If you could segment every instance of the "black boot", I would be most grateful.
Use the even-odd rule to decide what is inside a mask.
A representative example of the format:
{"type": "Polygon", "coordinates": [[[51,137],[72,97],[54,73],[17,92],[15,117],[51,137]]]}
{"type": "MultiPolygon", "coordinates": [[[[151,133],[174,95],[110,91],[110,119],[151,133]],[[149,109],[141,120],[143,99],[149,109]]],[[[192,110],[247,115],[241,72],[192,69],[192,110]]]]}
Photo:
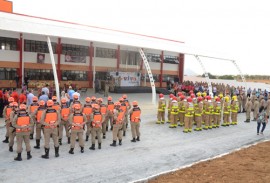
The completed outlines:
{"type": "Polygon", "coordinates": [[[59,139],[59,145],[62,145],[62,139],[59,139]]]}
{"type": "Polygon", "coordinates": [[[15,158],[13,159],[17,161],[22,161],[21,154],[22,153],[18,153],[17,157],[15,158]]]}
{"type": "Polygon", "coordinates": [[[59,146],[57,147],[55,147],[55,157],[59,157],[59,146]]]}
{"type": "Polygon", "coordinates": [[[6,137],[6,139],[1,142],[5,143],[9,143],[9,137],[6,137]]]}
{"type": "Polygon", "coordinates": [[[70,154],[74,154],[74,148],[71,148],[69,151],[70,154]]]}
{"type": "Polygon", "coordinates": [[[81,153],[84,153],[84,147],[81,147],[81,153]]]}
{"type": "Polygon", "coordinates": [[[103,135],[103,139],[106,139],[106,135],[104,133],[103,135]]]}
{"type": "Polygon", "coordinates": [[[110,130],[112,131],[113,130],[113,126],[111,126],[110,130]]]}
{"type": "Polygon", "coordinates": [[[98,149],[101,149],[101,143],[98,144],[98,149]]]}
{"type": "Polygon", "coordinates": [[[34,146],[34,148],[39,149],[40,149],[40,140],[38,138],[36,141],[36,146],[34,146]]]}
{"type": "Polygon", "coordinates": [[[70,137],[68,137],[68,144],[70,144],[70,137]]]}
{"type": "Polygon", "coordinates": [[[32,157],[30,150],[28,153],[27,151],[27,160],[31,159],[32,157]]]}
{"type": "Polygon", "coordinates": [[[140,137],[138,136],[136,140],[139,141],[140,141],[140,137]]]}
{"type": "Polygon", "coordinates": [[[88,149],[92,150],[95,150],[95,144],[91,144],[93,145],[88,149]]]}
{"type": "Polygon", "coordinates": [[[106,131],[108,131],[108,126],[106,126],[106,131]]]}
{"type": "Polygon", "coordinates": [[[77,142],[80,140],[77,138],[76,141],[77,142]]]}
{"type": "Polygon", "coordinates": [[[243,122],[248,122],[246,123],[250,122],[250,119],[248,119],[245,121],[243,122]]]}
{"type": "Polygon", "coordinates": [[[110,146],[116,147],[116,141],[113,141],[112,145],[111,143],[110,146]]]}
{"type": "Polygon", "coordinates": [[[122,139],[120,140],[119,138],[119,145],[122,145],[122,139]]]}
{"type": "Polygon", "coordinates": [[[9,149],[10,152],[13,152],[13,146],[10,146],[9,149]]]}
{"type": "Polygon", "coordinates": [[[95,138],[96,139],[98,139],[97,135],[95,138]]]}
{"type": "Polygon", "coordinates": [[[30,139],[33,140],[33,134],[30,134],[30,139]]]}
{"type": "Polygon", "coordinates": [[[84,141],[88,141],[89,140],[89,136],[87,134],[86,136],[86,140],[84,141]]]}
{"type": "Polygon", "coordinates": [[[45,155],[40,156],[45,159],[49,159],[49,148],[45,148],[45,155]]]}
{"type": "Polygon", "coordinates": [[[123,131],[123,136],[126,136],[126,131],[123,131]]]}
{"type": "Polygon", "coordinates": [[[132,142],[136,142],[136,139],[134,138],[130,141],[132,142]]]}

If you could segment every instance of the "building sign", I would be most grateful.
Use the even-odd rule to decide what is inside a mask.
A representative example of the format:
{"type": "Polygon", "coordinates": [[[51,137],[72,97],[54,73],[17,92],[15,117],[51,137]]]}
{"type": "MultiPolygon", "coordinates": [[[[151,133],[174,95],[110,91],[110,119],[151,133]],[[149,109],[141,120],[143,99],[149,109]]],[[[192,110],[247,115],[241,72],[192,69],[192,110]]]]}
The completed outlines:
{"type": "Polygon", "coordinates": [[[42,63],[43,64],[45,60],[45,54],[43,53],[37,53],[37,63],[42,63]]]}
{"type": "Polygon", "coordinates": [[[65,62],[80,63],[86,63],[86,56],[72,56],[67,54],[66,56],[65,54],[65,62]]]}
{"type": "Polygon", "coordinates": [[[13,7],[12,2],[10,2],[6,0],[0,0],[0,11],[12,13],[13,11],[13,7]]]}
{"type": "Polygon", "coordinates": [[[117,86],[140,86],[140,75],[136,72],[118,72],[118,76],[116,72],[110,72],[110,76],[112,76],[115,80],[116,87],[117,86]]]}

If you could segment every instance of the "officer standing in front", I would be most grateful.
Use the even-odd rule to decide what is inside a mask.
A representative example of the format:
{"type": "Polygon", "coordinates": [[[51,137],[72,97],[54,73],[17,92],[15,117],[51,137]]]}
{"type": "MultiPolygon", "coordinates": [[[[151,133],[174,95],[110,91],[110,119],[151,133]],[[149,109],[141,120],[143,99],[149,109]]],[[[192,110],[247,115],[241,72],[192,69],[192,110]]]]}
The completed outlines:
{"type": "Polygon", "coordinates": [[[138,107],[138,103],[137,101],[133,101],[132,104],[133,107],[129,110],[128,114],[130,115],[131,127],[132,134],[132,138],[131,142],[141,141],[140,140],[140,130],[141,114],[141,110],[139,106],[138,107]]]}

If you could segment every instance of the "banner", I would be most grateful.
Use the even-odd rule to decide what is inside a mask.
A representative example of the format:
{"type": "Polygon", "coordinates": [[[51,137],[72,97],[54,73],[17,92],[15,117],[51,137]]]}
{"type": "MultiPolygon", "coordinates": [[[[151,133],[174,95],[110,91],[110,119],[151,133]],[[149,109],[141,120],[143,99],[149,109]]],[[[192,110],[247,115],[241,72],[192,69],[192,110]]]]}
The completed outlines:
{"type": "Polygon", "coordinates": [[[77,56],[65,55],[65,62],[81,63],[86,63],[86,56],[77,56]]]}
{"type": "Polygon", "coordinates": [[[37,53],[37,63],[39,63],[43,64],[45,60],[45,54],[43,53],[37,53]]]}
{"type": "Polygon", "coordinates": [[[140,86],[140,74],[139,74],[136,72],[110,72],[110,76],[112,76],[115,80],[116,87],[117,86],[140,86]]]}

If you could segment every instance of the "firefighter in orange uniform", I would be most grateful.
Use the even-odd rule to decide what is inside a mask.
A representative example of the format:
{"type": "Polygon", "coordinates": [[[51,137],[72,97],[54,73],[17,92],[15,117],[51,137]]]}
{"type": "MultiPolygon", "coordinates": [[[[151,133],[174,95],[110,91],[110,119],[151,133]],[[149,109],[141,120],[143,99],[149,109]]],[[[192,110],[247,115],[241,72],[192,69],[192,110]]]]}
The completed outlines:
{"type": "Polygon", "coordinates": [[[91,104],[97,104],[96,98],[97,97],[93,96],[91,98],[91,104]]]}
{"type": "Polygon", "coordinates": [[[12,124],[16,129],[17,147],[17,152],[18,154],[16,158],[13,159],[17,161],[22,161],[21,155],[22,151],[22,143],[24,140],[25,144],[27,153],[27,158],[28,160],[32,158],[31,152],[30,139],[30,135],[31,127],[33,124],[33,122],[29,115],[26,111],[26,106],[25,104],[21,104],[19,107],[19,109],[18,113],[14,118],[12,124]]]}
{"type": "Polygon", "coordinates": [[[61,121],[59,125],[59,145],[62,145],[63,131],[64,127],[65,129],[66,135],[68,142],[69,145],[70,143],[70,137],[69,126],[69,122],[70,108],[69,109],[68,104],[66,98],[62,98],[61,101],[60,111],[61,115],[61,121]]]}
{"type": "Polygon", "coordinates": [[[33,139],[34,132],[34,128],[36,123],[36,121],[33,114],[34,114],[34,113],[39,106],[38,101],[38,97],[34,96],[32,99],[33,103],[28,107],[28,113],[31,117],[34,123],[34,125],[32,127],[30,135],[30,139],[33,139]]]}
{"type": "Polygon", "coordinates": [[[93,106],[93,110],[94,110],[90,118],[91,124],[91,134],[92,146],[88,149],[93,150],[95,150],[95,140],[97,136],[98,142],[98,148],[101,149],[101,141],[102,125],[104,122],[105,117],[101,112],[100,106],[98,104],[94,104],[93,106]]]}
{"type": "Polygon", "coordinates": [[[100,107],[100,111],[103,117],[104,117],[103,119],[104,123],[103,121],[102,126],[103,139],[107,138],[106,137],[106,133],[107,129],[108,129],[107,124],[105,121],[108,115],[107,105],[101,102],[103,102],[103,99],[101,98],[96,99],[98,100],[98,104],[100,107]]]}
{"type": "Polygon", "coordinates": [[[126,117],[128,112],[128,108],[126,104],[127,103],[125,103],[123,98],[120,98],[119,101],[121,105],[120,107],[123,111],[124,112],[123,125],[123,129],[122,127],[123,132],[123,136],[127,135],[126,134],[126,130],[127,118],[126,117]]]}
{"type": "Polygon", "coordinates": [[[41,132],[42,128],[41,119],[42,114],[46,109],[45,102],[42,100],[40,100],[38,104],[39,104],[39,106],[34,112],[32,115],[32,118],[33,120],[36,124],[36,146],[34,146],[34,148],[39,149],[40,149],[40,144],[41,132]]]}
{"type": "Polygon", "coordinates": [[[70,114],[69,120],[71,127],[71,144],[69,153],[74,155],[75,141],[78,136],[79,141],[79,145],[81,148],[81,153],[85,152],[84,151],[84,141],[83,137],[84,129],[84,125],[86,124],[87,120],[86,116],[81,112],[81,105],[79,104],[74,104],[74,113],[70,114]]]}
{"type": "Polygon", "coordinates": [[[5,119],[6,129],[5,140],[1,141],[4,143],[9,143],[9,129],[11,121],[10,120],[10,114],[13,109],[13,107],[12,103],[14,102],[14,98],[12,97],[8,97],[8,99],[9,105],[5,106],[4,110],[3,111],[3,116],[5,119]]]}
{"type": "Polygon", "coordinates": [[[86,102],[83,107],[82,112],[86,117],[87,118],[86,127],[87,127],[86,134],[86,140],[84,141],[88,141],[89,140],[89,136],[91,131],[90,119],[91,113],[92,115],[93,110],[92,106],[90,102],[91,102],[91,98],[90,97],[86,97],[85,102],[86,102]]]}
{"type": "Polygon", "coordinates": [[[79,104],[80,106],[81,111],[82,109],[82,105],[80,101],[77,99],[79,99],[78,95],[74,94],[73,97],[73,101],[70,105],[70,113],[72,114],[74,111],[74,104],[79,104]]]}
{"type": "Polygon", "coordinates": [[[138,107],[138,103],[137,101],[133,101],[132,104],[133,107],[128,111],[130,112],[128,112],[130,116],[131,126],[132,138],[131,142],[141,141],[140,140],[140,130],[141,114],[141,110],[139,106],[138,107]]]}
{"type": "Polygon", "coordinates": [[[60,105],[58,101],[57,103],[57,97],[56,96],[52,96],[52,100],[54,103],[52,107],[52,108],[56,110],[60,110],[60,105]]]}
{"type": "Polygon", "coordinates": [[[45,159],[49,159],[49,154],[50,144],[49,144],[51,136],[53,140],[55,149],[55,157],[59,157],[59,147],[58,134],[58,130],[57,126],[58,126],[61,120],[61,117],[60,112],[52,108],[52,107],[54,103],[52,100],[48,100],[47,103],[47,109],[43,111],[41,118],[41,124],[44,125],[44,132],[45,146],[44,144],[45,150],[45,155],[40,156],[45,159]]]}
{"type": "Polygon", "coordinates": [[[107,123],[107,127],[109,126],[108,122],[110,119],[110,128],[112,131],[113,127],[113,117],[114,103],[112,100],[112,97],[110,96],[106,99],[108,100],[107,103],[108,114],[106,119],[105,120],[106,125],[107,123]]]}
{"type": "Polygon", "coordinates": [[[125,115],[125,111],[124,111],[119,107],[121,107],[121,103],[120,102],[116,102],[115,104],[115,108],[113,112],[114,113],[113,130],[113,143],[109,145],[115,147],[116,145],[117,137],[119,140],[119,145],[122,145],[122,135],[123,131],[122,130],[123,126],[123,122],[125,115]]]}
{"type": "Polygon", "coordinates": [[[159,123],[164,124],[165,122],[165,116],[166,100],[164,99],[164,95],[161,93],[159,94],[158,109],[157,120],[156,124],[161,124],[159,123]]]}
{"type": "Polygon", "coordinates": [[[12,112],[10,114],[10,120],[9,135],[9,151],[12,152],[13,152],[14,139],[16,135],[16,130],[13,126],[12,123],[15,116],[16,114],[17,116],[18,108],[18,104],[17,102],[13,102],[12,104],[13,108],[12,112]]]}

